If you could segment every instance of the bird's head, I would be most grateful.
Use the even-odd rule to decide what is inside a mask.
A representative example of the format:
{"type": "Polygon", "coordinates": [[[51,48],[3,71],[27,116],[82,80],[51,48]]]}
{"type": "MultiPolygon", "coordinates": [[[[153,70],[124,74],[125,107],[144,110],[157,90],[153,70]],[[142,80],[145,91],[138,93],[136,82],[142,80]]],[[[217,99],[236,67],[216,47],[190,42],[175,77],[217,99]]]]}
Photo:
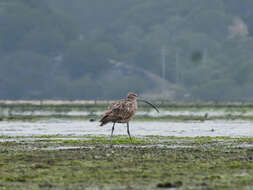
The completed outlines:
{"type": "Polygon", "coordinates": [[[127,96],[127,99],[132,100],[137,100],[137,96],[138,98],[137,94],[133,93],[134,92],[129,92],[127,96]]]}
{"type": "Polygon", "coordinates": [[[133,93],[134,92],[129,92],[127,98],[128,100],[137,101],[143,102],[148,104],[154,108],[157,112],[159,112],[158,108],[151,103],[146,100],[138,98],[137,94],[133,93]]]}

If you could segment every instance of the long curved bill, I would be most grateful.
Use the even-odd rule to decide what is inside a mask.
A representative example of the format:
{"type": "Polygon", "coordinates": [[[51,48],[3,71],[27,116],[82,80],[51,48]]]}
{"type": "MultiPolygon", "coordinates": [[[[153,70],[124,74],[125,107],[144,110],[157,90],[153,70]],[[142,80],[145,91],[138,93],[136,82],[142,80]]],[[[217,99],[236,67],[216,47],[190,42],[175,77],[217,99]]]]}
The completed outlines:
{"type": "Polygon", "coordinates": [[[137,101],[144,102],[150,105],[151,106],[159,113],[159,112],[158,108],[151,103],[145,100],[141,99],[138,98],[137,101]]]}

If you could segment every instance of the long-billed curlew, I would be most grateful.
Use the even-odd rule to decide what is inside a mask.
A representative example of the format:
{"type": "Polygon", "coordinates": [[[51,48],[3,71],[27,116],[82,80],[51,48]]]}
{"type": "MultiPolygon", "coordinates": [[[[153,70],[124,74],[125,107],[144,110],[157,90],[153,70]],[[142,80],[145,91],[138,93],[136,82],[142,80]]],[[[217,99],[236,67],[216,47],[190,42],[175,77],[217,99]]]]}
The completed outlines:
{"type": "Polygon", "coordinates": [[[141,101],[151,105],[158,113],[159,111],[154,105],[147,101],[142,99],[139,99],[137,95],[135,93],[131,92],[127,95],[127,98],[112,103],[105,112],[103,118],[99,121],[101,122],[100,126],[102,126],[110,122],[112,122],[113,123],[110,140],[111,142],[111,147],[112,145],[112,138],[115,125],[115,123],[127,123],[127,132],[129,136],[131,142],[132,144],[132,140],[129,129],[129,122],[134,116],[137,110],[137,101],[141,101]]]}

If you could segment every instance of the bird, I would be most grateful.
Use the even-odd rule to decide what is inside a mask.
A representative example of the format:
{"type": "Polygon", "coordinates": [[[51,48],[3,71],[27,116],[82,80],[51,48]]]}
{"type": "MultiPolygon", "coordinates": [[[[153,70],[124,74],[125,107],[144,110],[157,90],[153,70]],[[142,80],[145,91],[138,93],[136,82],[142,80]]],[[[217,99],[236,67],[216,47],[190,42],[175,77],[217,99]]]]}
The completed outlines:
{"type": "Polygon", "coordinates": [[[137,105],[137,101],[145,102],[146,103],[153,107],[157,112],[159,112],[158,108],[146,100],[145,100],[138,98],[137,94],[133,92],[129,92],[126,98],[118,101],[116,101],[110,104],[108,108],[104,113],[103,117],[100,120],[100,126],[102,126],[108,123],[113,123],[111,133],[110,139],[111,145],[112,147],[112,138],[114,130],[115,124],[116,123],[126,123],[127,125],[127,131],[129,138],[132,144],[132,140],[129,129],[129,121],[132,120],[135,115],[136,112],[138,107],[137,105]]]}

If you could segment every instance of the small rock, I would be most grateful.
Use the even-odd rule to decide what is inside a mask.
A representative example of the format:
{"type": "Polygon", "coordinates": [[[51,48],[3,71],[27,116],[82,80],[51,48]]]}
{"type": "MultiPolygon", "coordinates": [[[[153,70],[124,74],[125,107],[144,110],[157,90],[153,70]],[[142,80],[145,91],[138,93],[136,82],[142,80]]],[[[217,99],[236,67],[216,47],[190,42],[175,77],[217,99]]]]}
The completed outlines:
{"type": "Polygon", "coordinates": [[[171,188],[175,187],[172,183],[168,182],[166,183],[161,183],[157,184],[157,187],[160,188],[171,188]]]}
{"type": "Polygon", "coordinates": [[[157,187],[160,188],[175,188],[180,187],[184,184],[180,181],[178,181],[174,183],[169,182],[163,183],[161,183],[157,184],[157,187]]]}
{"type": "Polygon", "coordinates": [[[92,118],[88,121],[93,122],[97,120],[94,118],[92,118]]]}
{"type": "Polygon", "coordinates": [[[39,187],[43,188],[47,187],[45,188],[52,188],[54,186],[52,184],[48,183],[42,183],[44,184],[39,184],[39,187]]]}
{"type": "Polygon", "coordinates": [[[203,186],[207,186],[208,185],[204,182],[199,185],[203,186]]]}

